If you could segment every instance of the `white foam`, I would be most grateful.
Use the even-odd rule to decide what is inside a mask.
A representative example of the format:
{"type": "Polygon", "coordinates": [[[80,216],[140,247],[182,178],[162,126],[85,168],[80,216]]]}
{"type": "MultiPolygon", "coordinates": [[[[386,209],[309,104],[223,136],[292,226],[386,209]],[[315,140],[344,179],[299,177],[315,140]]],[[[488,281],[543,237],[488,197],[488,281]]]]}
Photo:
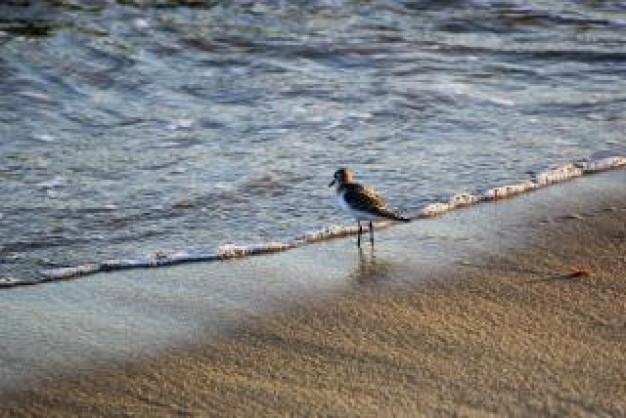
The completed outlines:
{"type": "Polygon", "coordinates": [[[143,259],[116,259],[106,260],[101,264],[102,270],[106,271],[116,269],[126,269],[142,267],[148,267],[155,266],[156,262],[151,258],[145,258],[143,259]]]}
{"type": "Polygon", "coordinates": [[[295,244],[292,243],[274,242],[251,245],[244,245],[228,244],[220,246],[218,250],[218,256],[222,259],[236,258],[251,255],[267,254],[287,250],[295,247],[295,244]]]}
{"type": "Polygon", "coordinates": [[[16,278],[10,276],[6,276],[4,277],[0,277],[0,287],[9,287],[14,286],[22,282],[22,281],[16,278]]]}
{"type": "Polygon", "coordinates": [[[513,197],[514,196],[531,191],[537,188],[539,186],[533,182],[528,181],[522,183],[506,185],[492,188],[484,192],[481,196],[481,200],[485,200],[487,201],[513,197]]]}
{"type": "Polygon", "coordinates": [[[185,262],[201,261],[205,261],[217,258],[217,255],[213,253],[200,251],[195,252],[183,251],[177,251],[177,252],[169,254],[167,259],[171,264],[185,262]]]}
{"type": "Polygon", "coordinates": [[[57,280],[69,278],[79,276],[85,275],[92,274],[101,270],[101,264],[87,264],[70,267],[66,267],[50,269],[42,271],[41,275],[50,280],[57,280]]]}
{"type": "Polygon", "coordinates": [[[458,208],[472,205],[478,203],[480,199],[479,197],[470,193],[464,192],[457,194],[453,195],[450,199],[449,204],[451,208],[458,208]]]}
{"type": "Polygon", "coordinates": [[[470,206],[479,202],[480,201],[480,197],[471,193],[463,192],[454,195],[446,202],[435,202],[428,205],[420,211],[420,216],[427,217],[432,217],[437,216],[458,208],[470,206]]]}
{"type": "Polygon", "coordinates": [[[449,203],[437,202],[430,204],[423,208],[420,212],[422,216],[431,217],[439,215],[447,212],[451,210],[451,207],[449,203]]]}
{"type": "Polygon", "coordinates": [[[604,171],[626,166],[626,156],[614,155],[616,156],[609,156],[581,163],[582,169],[584,173],[592,173],[604,171]]]}
{"type": "Polygon", "coordinates": [[[218,254],[205,251],[187,251],[186,250],[173,252],[159,251],[141,258],[125,259],[115,259],[107,260],[102,263],[102,270],[126,269],[135,268],[145,268],[171,265],[185,262],[206,261],[213,261],[219,259],[218,254]]]}
{"type": "Polygon", "coordinates": [[[531,174],[534,182],[541,186],[543,186],[569,180],[583,175],[583,170],[577,163],[568,163],[563,165],[551,167],[531,174]]]}
{"type": "Polygon", "coordinates": [[[354,234],[358,232],[358,227],[354,226],[346,226],[333,225],[319,229],[307,231],[295,239],[295,242],[306,242],[311,243],[320,241],[332,238],[336,238],[354,234]]]}

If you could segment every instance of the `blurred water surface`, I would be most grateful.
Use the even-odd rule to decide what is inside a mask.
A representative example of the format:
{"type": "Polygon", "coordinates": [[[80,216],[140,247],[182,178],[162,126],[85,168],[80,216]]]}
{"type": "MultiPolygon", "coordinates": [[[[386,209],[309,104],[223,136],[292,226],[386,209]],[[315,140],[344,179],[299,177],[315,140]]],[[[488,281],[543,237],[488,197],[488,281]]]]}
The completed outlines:
{"type": "Polygon", "coordinates": [[[33,277],[41,269],[163,250],[216,247],[227,242],[250,243],[291,237],[309,229],[344,222],[330,203],[328,184],[335,169],[347,165],[409,214],[435,198],[519,180],[530,167],[572,160],[626,146],[626,7],[622,1],[416,1],[372,0],[256,1],[14,0],[0,4],[0,276],[33,277]]]}

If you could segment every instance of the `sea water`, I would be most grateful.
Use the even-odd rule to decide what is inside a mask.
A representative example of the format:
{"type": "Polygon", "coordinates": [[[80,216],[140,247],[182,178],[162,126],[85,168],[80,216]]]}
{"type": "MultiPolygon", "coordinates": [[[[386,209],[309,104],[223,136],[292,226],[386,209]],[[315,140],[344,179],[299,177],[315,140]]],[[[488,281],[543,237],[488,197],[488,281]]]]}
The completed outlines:
{"type": "Polygon", "coordinates": [[[626,8],[620,1],[358,1],[336,0],[296,1],[97,1],[86,3],[69,1],[3,3],[0,8],[0,278],[7,283],[38,281],[78,266],[81,274],[127,264],[154,265],[165,259],[211,259],[265,248],[281,250],[299,243],[353,231],[354,223],[335,209],[328,184],[337,167],[350,167],[361,181],[375,188],[407,216],[430,215],[479,200],[535,188],[560,176],[576,175],[606,157],[626,157],[626,8]],[[554,165],[562,171],[545,172],[554,165]]]}

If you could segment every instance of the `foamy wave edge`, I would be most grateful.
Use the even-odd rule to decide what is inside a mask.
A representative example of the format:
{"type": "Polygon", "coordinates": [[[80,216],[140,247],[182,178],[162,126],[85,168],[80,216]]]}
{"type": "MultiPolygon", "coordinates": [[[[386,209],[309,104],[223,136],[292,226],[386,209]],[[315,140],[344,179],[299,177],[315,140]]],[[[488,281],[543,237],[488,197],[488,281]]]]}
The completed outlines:
{"type": "MultiPolygon", "coordinates": [[[[356,226],[346,226],[334,225],[319,229],[308,231],[286,242],[271,242],[248,245],[227,244],[218,247],[217,251],[206,251],[200,250],[167,252],[163,251],[137,258],[107,260],[99,263],[90,263],[76,266],[48,269],[39,272],[40,278],[25,280],[9,277],[0,277],[0,288],[40,284],[55,281],[66,280],[97,273],[138,268],[154,268],[194,262],[214,262],[287,251],[308,244],[356,234],[358,230],[356,226]]],[[[626,155],[605,155],[599,157],[553,166],[530,172],[531,179],[519,183],[499,186],[475,193],[466,192],[455,194],[446,201],[428,204],[414,216],[408,216],[412,219],[430,218],[442,215],[450,211],[480,203],[509,198],[541,188],[571,180],[580,176],[626,167],[626,155]]],[[[390,225],[392,222],[381,222],[376,225],[390,225]]]]}

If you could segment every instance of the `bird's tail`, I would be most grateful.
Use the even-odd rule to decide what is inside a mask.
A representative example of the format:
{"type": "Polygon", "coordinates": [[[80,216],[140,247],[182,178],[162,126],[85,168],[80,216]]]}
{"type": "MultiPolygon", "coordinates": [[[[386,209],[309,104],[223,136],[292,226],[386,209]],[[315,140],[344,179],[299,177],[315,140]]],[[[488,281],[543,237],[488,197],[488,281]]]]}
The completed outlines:
{"type": "Polygon", "coordinates": [[[389,219],[404,222],[409,222],[412,220],[399,214],[398,213],[388,209],[384,209],[386,210],[381,211],[381,215],[389,219]]]}

